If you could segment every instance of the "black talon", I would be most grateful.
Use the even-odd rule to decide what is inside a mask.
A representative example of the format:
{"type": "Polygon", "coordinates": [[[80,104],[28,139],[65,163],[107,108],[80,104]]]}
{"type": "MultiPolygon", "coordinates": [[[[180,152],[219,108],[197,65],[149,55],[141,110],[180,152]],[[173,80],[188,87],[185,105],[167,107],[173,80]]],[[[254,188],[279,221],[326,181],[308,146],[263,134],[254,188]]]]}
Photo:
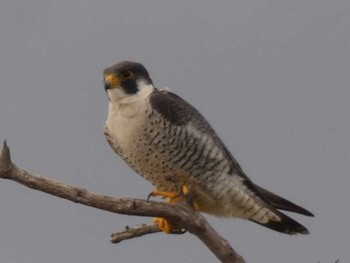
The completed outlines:
{"type": "Polygon", "coordinates": [[[179,235],[184,234],[188,231],[187,230],[177,229],[171,229],[171,233],[170,231],[171,234],[175,234],[179,235]]]}
{"type": "Polygon", "coordinates": [[[154,196],[152,191],[149,195],[148,193],[147,200],[147,202],[150,202],[150,198],[154,196]]]}

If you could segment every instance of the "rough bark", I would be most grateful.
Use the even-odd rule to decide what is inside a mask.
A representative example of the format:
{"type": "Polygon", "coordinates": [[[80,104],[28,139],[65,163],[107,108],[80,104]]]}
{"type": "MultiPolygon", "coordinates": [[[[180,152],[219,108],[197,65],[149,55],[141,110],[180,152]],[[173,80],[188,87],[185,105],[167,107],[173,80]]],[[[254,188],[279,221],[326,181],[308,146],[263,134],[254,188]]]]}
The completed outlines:
{"type": "MultiPolygon", "coordinates": [[[[169,219],[172,223],[176,222],[176,226],[180,229],[185,230],[198,237],[216,256],[221,262],[230,263],[245,263],[244,259],[236,252],[224,238],[222,238],[200,213],[196,212],[190,207],[184,204],[171,204],[167,203],[128,198],[120,198],[93,193],[83,188],[74,186],[31,173],[18,167],[11,162],[10,151],[5,140],[0,157],[0,178],[15,181],[30,188],[78,203],[114,213],[129,215],[134,215],[150,217],[161,217],[169,219]]],[[[124,240],[148,234],[161,232],[155,225],[142,225],[134,228],[128,228],[121,232],[112,234],[112,242],[117,243],[124,240]]]]}

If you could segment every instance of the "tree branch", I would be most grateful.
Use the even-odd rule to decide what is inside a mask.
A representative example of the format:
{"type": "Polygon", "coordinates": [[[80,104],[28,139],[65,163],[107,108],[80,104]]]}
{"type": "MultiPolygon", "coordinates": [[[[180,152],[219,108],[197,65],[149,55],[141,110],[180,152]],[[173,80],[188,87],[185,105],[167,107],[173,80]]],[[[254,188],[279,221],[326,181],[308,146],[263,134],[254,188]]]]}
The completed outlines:
{"type": "MultiPolygon", "coordinates": [[[[18,167],[12,163],[9,149],[5,140],[0,157],[0,178],[12,180],[31,188],[40,191],[62,198],[67,199],[73,202],[120,214],[144,216],[149,217],[162,217],[168,219],[172,222],[176,222],[177,227],[184,229],[198,237],[217,257],[221,262],[228,263],[245,263],[244,259],[230,246],[228,242],[219,235],[209,224],[203,216],[184,204],[173,204],[153,201],[149,202],[140,199],[124,198],[120,198],[93,193],[83,188],[77,187],[37,175],[29,172],[18,167]]],[[[113,235],[112,238],[116,243],[123,240],[160,231],[154,226],[140,226],[139,228],[135,228],[123,231],[113,235]]]]}
{"type": "Polygon", "coordinates": [[[131,228],[127,226],[124,231],[113,233],[111,235],[111,242],[115,244],[120,242],[124,240],[130,239],[136,237],[140,237],[144,235],[149,234],[161,232],[161,231],[158,226],[154,224],[150,225],[142,224],[142,225],[131,228]]]}

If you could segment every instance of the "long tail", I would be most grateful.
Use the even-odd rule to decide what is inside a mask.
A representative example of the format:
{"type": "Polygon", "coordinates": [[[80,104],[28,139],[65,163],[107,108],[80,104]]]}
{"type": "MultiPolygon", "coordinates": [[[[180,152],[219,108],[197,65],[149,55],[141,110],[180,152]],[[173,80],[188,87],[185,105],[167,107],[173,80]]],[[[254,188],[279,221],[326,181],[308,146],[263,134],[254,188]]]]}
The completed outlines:
{"type": "MultiPolygon", "coordinates": [[[[269,191],[259,186],[254,184],[254,186],[259,192],[263,198],[265,202],[272,206],[274,208],[297,213],[302,214],[308,216],[315,216],[311,212],[277,195],[276,195],[269,191]]],[[[256,223],[274,230],[280,232],[292,235],[295,234],[309,234],[308,230],[302,225],[286,215],[276,210],[276,214],[282,219],[279,221],[269,221],[266,223],[262,223],[251,220],[256,223]]]]}
{"type": "Polygon", "coordinates": [[[254,186],[259,192],[263,197],[265,202],[266,202],[275,208],[283,210],[297,213],[312,217],[314,216],[312,213],[305,209],[281,197],[263,188],[255,184],[254,185],[254,186]]]}
{"type": "Polygon", "coordinates": [[[282,213],[276,210],[275,214],[276,213],[281,219],[280,221],[273,221],[271,220],[266,223],[261,223],[257,221],[251,219],[249,220],[258,224],[266,227],[279,232],[291,235],[300,234],[309,234],[309,231],[302,225],[301,224],[282,213]]]}

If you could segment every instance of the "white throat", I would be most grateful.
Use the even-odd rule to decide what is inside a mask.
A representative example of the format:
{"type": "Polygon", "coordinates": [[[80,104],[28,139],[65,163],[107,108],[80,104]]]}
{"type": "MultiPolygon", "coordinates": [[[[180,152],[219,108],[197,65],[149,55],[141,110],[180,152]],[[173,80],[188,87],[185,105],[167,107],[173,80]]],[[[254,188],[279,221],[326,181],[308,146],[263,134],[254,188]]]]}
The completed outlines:
{"type": "Polygon", "coordinates": [[[136,94],[127,94],[120,88],[115,88],[107,90],[110,101],[109,102],[109,108],[108,119],[115,116],[130,118],[138,114],[140,110],[144,110],[148,103],[148,99],[149,95],[153,92],[155,88],[152,84],[147,84],[143,79],[137,82],[139,90],[136,94]]]}

